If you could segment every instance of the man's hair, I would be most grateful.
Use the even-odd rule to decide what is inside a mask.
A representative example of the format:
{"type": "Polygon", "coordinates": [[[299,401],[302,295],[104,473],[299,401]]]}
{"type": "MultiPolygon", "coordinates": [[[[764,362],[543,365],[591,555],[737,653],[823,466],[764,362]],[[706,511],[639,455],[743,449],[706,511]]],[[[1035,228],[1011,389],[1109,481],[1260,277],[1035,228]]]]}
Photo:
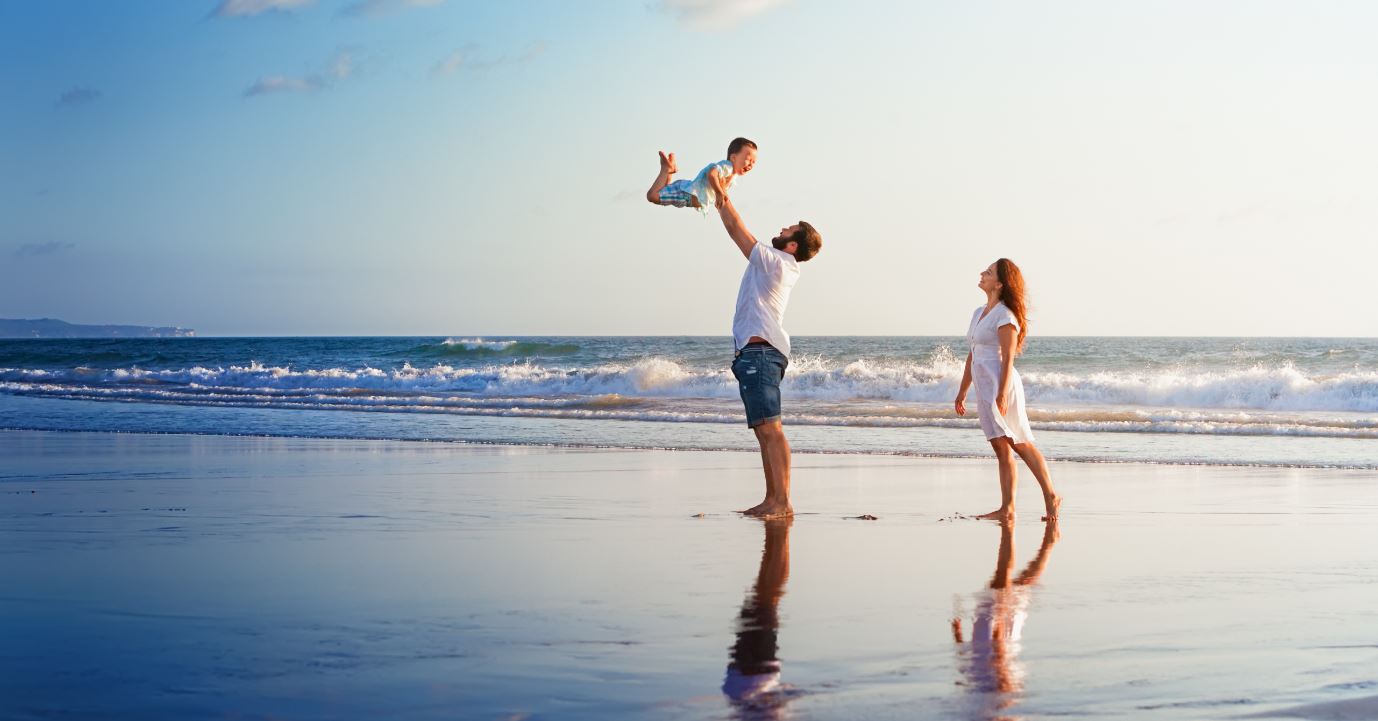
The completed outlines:
{"type": "Polygon", "coordinates": [[[727,155],[729,157],[739,152],[744,147],[748,146],[754,149],[759,149],[756,143],[744,137],[736,137],[729,145],[727,155]]]}
{"type": "Polygon", "coordinates": [[[802,220],[797,224],[801,227],[788,239],[797,242],[798,246],[795,254],[796,262],[805,262],[811,259],[822,249],[822,238],[818,231],[810,224],[802,220]]]}

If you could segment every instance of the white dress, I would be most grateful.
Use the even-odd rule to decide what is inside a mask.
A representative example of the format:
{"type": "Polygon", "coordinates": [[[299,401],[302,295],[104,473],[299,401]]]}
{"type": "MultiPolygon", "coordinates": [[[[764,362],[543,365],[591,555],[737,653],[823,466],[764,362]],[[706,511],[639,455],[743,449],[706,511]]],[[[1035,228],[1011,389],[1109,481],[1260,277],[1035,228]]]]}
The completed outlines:
{"type": "Polygon", "coordinates": [[[973,314],[967,335],[972,361],[972,373],[979,421],[988,441],[1005,435],[1015,443],[1020,444],[1032,441],[1034,437],[1026,415],[1024,391],[1018,370],[1011,368],[1010,386],[1010,401],[1003,416],[997,413],[995,399],[1000,379],[1002,363],[998,332],[1000,326],[1013,325],[1018,332],[1019,324],[1013,313],[1002,303],[997,303],[983,319],[985,305],[979,306],[973,314]]]}

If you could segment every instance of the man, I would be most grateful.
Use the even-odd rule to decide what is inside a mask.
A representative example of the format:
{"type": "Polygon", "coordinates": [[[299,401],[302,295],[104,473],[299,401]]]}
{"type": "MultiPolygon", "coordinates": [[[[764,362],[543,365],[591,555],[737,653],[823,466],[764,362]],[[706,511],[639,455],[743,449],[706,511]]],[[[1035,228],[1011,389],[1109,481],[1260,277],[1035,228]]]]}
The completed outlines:
{"type": "Polygon", "coordinates": [[[754,431],[761,451],[766,487],[764,502],[741,513],[769,519],[792,516],[793,511],[789,496],[790,480],[790,448],[781,423],[780,384],[790,355],[790,339],[783,327],[783,317],[791,290],[799,276],[798,264],[814,257],[822,246],[821,236],[811,225],[802,221],[783,229],[768,245],[759,243],[745,227],[729,198],[718,211],[728,234],[749,262],[740,285],[733,322],[735,357],[731,368],[739,383],[749,427],[754,431]]]}

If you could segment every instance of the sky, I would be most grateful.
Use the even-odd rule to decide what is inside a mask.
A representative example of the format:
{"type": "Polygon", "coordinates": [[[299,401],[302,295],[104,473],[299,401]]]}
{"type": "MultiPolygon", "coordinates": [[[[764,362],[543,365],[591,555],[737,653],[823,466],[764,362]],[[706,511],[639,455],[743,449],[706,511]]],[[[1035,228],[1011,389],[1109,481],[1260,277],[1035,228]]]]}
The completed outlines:
{"type": "Polygon", "coordinates": [[[802,218],[820,229],[824,249],[802,268],[785,321],[792,335],[960,335],[983,295],[975,286],[980,270],[1002,255],[1023,267],[1031,299],[1031,334],[1067,335],[1378,336],[1373,279],[1378,260],[1378,5],[1361,0],[1061,1],[626,0],[474,2],[466,0],[5,0],[0,14],[0,317],[192,327],[203,335],[728,335],[743,261],[714,215],[647,204],[658,149],[675,152],[684,176],[722,158],[733,136],[759,143],[758,164],[731,192],[748,227],[762,240],[802,218]]]}

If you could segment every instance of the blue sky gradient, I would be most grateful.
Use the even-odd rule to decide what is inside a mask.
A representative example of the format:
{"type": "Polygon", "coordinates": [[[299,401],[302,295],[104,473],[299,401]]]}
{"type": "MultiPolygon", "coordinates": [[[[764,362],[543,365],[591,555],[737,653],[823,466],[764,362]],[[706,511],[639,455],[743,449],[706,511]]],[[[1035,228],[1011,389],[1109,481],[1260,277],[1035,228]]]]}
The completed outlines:
{"type": "Polygon", "coordinates": [[[1014,258],[1028,273],[1038,333],[1124,335],[1378,335],[1362,268],[1378,267],[1377,97],[1378,7],[1364,2],[876,2],[668,0],[482,3],[457,0],[176,0],[119,3],[59,1],[0,3],[0,292],[0,317],[58,317],[74,322],[184,325],[208,334],[726,334],[742,263],[714,218],[645,203],[657,148],[676,151],[686,174],[722,157],[729,139],[743,134],[761,143],[760,161],[732,196],[759,237],[804,217],[824,232],[825,251],[804,269],[786,324],[794,334],[959,334],[982,295],[974,287],[978,271],[1000,254],[1014,258]]]}

